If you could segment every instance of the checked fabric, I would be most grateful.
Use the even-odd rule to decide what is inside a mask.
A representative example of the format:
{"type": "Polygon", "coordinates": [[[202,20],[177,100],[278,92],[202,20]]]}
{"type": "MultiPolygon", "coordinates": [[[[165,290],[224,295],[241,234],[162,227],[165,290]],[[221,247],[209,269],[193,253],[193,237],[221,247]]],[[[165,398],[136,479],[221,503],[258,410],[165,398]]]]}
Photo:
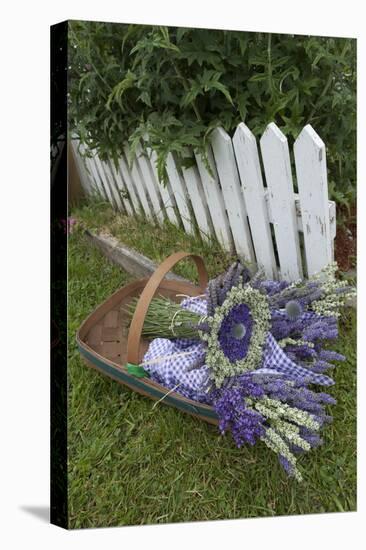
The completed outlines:
{"type": "MultiPolygon", "coordinates": [[[[205,364],[206,344],[195,340],[181,339],[171,339],[156,338],[150,344],[148,350],[143,359],[143,367],[150,375],[152,379],[169,389],[173,389],[188,398],[202,402],[209,402],[207,392],[209,385],[209,369],[205,364]]],[[[325,375],[315,373],[293,362],[278,344],[272,334],[268,333],[264,350],[262,366],[255,372],[262,373],[266,372],[278,374],[293,380],[305,380],[312,383],[328,386],[334,383],[332,379],[325,375]]],[[[206,300],[201,297],[186,298],[181,302],[181,307],[203,316],[207,313],[206,300]]],[[[304,312],[304,316],[315,314],[304,312]]]]}

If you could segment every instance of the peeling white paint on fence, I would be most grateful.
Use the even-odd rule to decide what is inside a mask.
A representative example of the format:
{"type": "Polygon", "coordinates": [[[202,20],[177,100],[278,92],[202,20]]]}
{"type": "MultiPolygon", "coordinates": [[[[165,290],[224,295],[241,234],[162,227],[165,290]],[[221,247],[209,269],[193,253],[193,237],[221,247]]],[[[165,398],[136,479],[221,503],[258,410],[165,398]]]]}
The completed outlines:
{"type": "Polygon", "coordinates": [[[231,138],[222,128],[218,128],[213,132],[212,139],[212,146],[220,182],[232,232],[237,253],[246,259],[249,263],[254,264],[255,260],[247,218],[247,213],[236,163],[231,138]]]}
{"type": "Polygon", "coordinates": [[[296,280],[302,277],[302,270],[299,237],[297,229],[297,224],[293,185],[288,144],[286,138],[276,125],[271,122],[267,127],[260,141],[266,179],[269,192],[268,194],[271,207],[275,235],[282,277],[287,280],[296,280]]]}
{"type": "Polygon", "coordinates": [[[240,123],[232,139],[222,128],[214,130],[208,152],[209,169],[199,154],[188,151],[194,161],[189,168],[180,165],[172,154],[168,155],[167,164],[168,184],[158,184],[156,153],[139,145],[137,155],[132,165],[128,165],[129,152],[128,145],[118,161],[118,169],[112,160],[104,162],[95,155],[86,158],[84,147],[75,140],[72,144],[84,190],[88,194],[98,193],[118,211],[131,216],[144,216],[152,223],[162,224],[167,220],[176,225],[182,225],[187,233],[200,235],[205,239],[216,238],[224,249],[239,256],[247,262],[262,267],[268,277],[283,278],[293,281],[302,277],[304,273],[311,275],[319,271],[333,259],[336,227],[335,203],[328,198],[325,145],[309,124],[304,128],[295,142],[294,153],[298,194],[294,190],[289,148],[286,137],[273,122],[268,125],[262,136],[259,149],[254,135],[245,124],[240,123]],[[304,249],[302,254],[300,233],[303,233],[304,249]],[[261,155],[264,171],[261,167],[261,155]]]}
{"type": "Polygon", "coordinates": [[[241,122],[236,131],[233,140],[234,147],[245,200],[254,243],[258,267],[262,267],[269,278],[276,278],[277,274],[276,262],[269,221],[258,152],[256,140],[253,134],[245,124],[241,122]]]}
{"type": "Polygon", "coordinates": [[[325,145],[309,124],[307,125],[299,135],[294,145],[294,152],[302,218],[308,274],[311,275],[319,271],[323,266],[332,261],[332,250],[330,234],[330,221],[329,216],[327,179],[325,149],[325,145]]]}

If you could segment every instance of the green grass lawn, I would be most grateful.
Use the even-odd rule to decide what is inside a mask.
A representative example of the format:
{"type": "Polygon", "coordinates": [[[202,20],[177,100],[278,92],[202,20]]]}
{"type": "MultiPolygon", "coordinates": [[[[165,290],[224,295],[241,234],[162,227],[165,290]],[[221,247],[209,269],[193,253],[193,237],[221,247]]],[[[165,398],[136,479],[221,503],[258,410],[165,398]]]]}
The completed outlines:
{"type": "MultiPolygon", "coordinates": [[[[230,436],[220,436],[216,428],[163,404],[153,408],[153,401],[139,395],[85,366],[79,355],[75,341],[75,333],[84,318],[102,301],[114,291],[128,282],[131,278],[119,268],[109,263],[100,252],[92,248],[81,232],[76,231],[69,239],[69,361],[68,369],[69,403],[68,417],[69,528],[78,528],[204,520],[344,511],[356,510],[356,313],[352,310],[345,311],[341,323],[340,338],[334,348],[346,355],[347,361],[338,365],[332,372],[337,384],[330,391],[339,402],[331,410],[335,420],[324,432],[324,446],[298,459],[305,481],[300,484],[287,478],[274,455],[263,445],[237,449],[230,436]]],[[[216,273],[226,266],[229,259],[215,243],[203,244],[176,228],[154,229],[145,222],[115,215],[107,206],[78,208],[73,213],[88,227],[96,229],[106,228],[124,242],[158,261],[174,251],[182,249],[201,253],[207,262],[210,274],[216,273]]],[[[188,261],[178,269],[179,273],[192,278],[194,272],[188,261]]]]}

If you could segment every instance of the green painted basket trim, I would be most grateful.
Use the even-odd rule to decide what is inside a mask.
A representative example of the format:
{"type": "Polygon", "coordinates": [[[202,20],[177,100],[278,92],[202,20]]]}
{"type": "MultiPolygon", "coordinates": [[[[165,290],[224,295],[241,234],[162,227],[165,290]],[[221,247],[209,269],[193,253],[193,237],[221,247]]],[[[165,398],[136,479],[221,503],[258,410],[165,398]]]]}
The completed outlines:
{"type": "Polygon", "coordinates": [[[141,389],[158,399],[164,398],[164,401],[185,412],[189,412],[195,414],[208,418],[218,419],[218,417],[214,410],[208,410],[200,406],[200,404],[194,405],[182,401],[171,395],[169,395],[155,387],[147,386],[143,381],[136,377],[122,371],[104,362],[79,345],[79,349],[80,353],[100,370],[107,375],[111,375],[120,380],[127,382],[136,389],[141,389]]]}

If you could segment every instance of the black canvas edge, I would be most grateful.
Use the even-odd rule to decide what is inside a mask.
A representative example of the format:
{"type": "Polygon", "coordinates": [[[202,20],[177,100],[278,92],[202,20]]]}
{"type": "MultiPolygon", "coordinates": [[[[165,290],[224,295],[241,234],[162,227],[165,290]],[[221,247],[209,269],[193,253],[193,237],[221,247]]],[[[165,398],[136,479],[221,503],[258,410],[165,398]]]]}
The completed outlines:
{"type": "Polygon", "coordinates": [[[68,22],[64,21],[50,27],[51,67],[50,89],[51,101],[50,149],[54,151],[54,162],[51,155],[51,182],[50,204],[51,218],[50,222],[51,264],[50,268],[51,280],[51,325],[50,329],[51,337],[50,353],[51,373],[50,399],[51,403],[50,436],[51,449],[50,458],[50,522],[64,528],[68,528],[68,514],[67,443],[67,239],[66,222],[68,214],[67,179],[67,87],[68,47],[68,22]]]}

